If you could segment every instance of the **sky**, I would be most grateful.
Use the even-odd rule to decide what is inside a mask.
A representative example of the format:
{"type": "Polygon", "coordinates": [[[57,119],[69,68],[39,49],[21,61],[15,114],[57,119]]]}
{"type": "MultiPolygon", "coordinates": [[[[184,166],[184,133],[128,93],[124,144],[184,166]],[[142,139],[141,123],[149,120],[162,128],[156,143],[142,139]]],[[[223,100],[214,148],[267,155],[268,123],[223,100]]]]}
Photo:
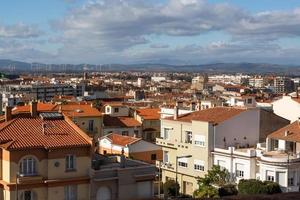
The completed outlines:
{"type": "Polygon", "coordinates": [[[81,64],[79,63],[100,64],[118,63],[122,64],[141,63],[196,64],[203,64],[219,62],[246,62],[269,63],[292,65],[300,64],[300,0],[294,0],[28,0],[24,1],[16,0],[0,0],[0,59],[10,59],[29,62],[40,62],[52,64],[60,63],[81,64]]]}

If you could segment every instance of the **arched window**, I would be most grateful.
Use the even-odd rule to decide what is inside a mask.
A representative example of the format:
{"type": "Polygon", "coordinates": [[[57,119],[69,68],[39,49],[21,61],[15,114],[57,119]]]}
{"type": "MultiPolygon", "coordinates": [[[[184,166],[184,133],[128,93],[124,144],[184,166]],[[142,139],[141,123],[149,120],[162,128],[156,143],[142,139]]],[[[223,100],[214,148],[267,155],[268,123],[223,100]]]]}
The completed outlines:
{"type": "Polygon", "coordinates": [[[31,157],[26,157],[28,158],[24,158],[21,162],[19,167],[20,173],[21,174],[24,176],[32,176],[37,174],[37,168],[36,166],[37,162],[35,158],[31,157]]]}

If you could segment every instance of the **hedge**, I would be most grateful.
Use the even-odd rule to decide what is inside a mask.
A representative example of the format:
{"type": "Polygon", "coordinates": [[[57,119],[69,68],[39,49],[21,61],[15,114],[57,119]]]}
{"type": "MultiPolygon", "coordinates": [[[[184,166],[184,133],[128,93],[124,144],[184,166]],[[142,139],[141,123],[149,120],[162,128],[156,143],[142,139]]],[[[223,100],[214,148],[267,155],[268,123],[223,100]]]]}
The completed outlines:
{"type": "Polygon", "coordinates": [[[275,182],[265,181],[263,182],[259,180],[254,179],[250,179],[246,180],[242,179],[241,181],[240,179],[238,186],[238,190],[239,194],[270,194],[281,193],[281,190],[279,184],[275,182]]]}

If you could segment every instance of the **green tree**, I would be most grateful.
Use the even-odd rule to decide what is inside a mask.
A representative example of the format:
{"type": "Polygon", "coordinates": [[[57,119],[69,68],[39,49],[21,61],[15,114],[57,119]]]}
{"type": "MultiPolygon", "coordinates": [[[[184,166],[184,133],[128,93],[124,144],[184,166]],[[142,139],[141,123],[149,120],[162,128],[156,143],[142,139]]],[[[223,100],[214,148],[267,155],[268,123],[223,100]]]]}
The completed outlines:
{"type": "Polygon", "coordinates": [[[179,194],[179,189],[180,187],[178,183],[177,183],[173,180],[169,180],[165,182],[163,186],[164,195],[167,199],[167,197],[173,197],[177,195],[175,194],[179,194]]]}
{"type": "Polygon", "coordinates": [[[219,194],[217,187],[221,187],[229,183],[230,177],[230,176],[229,172],[225,169],[221,169],[220,166],[216,165],[214,165],[211,170],[208,170],[208,172],[205,176],[198,179],[198,181],[199,189],[194,192],[194,197],[199,198],[214,198],[220,195],[219,194]]]}

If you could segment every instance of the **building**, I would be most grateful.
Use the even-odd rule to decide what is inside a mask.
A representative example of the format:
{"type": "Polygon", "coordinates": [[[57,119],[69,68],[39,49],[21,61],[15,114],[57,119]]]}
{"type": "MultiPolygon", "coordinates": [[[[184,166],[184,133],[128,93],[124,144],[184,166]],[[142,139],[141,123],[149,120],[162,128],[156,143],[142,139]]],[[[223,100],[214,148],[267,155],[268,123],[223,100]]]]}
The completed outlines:
{"type": "Polygon", "coordinates": [[[282,96],[282,97],[276,100],[275,100],[271,103],[273,107],[273,110],[275,114],[287,119],[293,122],[299,119],[300,115],[300,98],[288,96],[282,96]]]}
{"type": "Polygon", "coordinates": [[[96,158],[95,157],[94,166],[90,173],[91,175],[91,193],[90,200],[106,200],[113,199],[111,200],[120,199],[124,200],[141,199],[153,199],[155,190],[154,186],[154,182],[156,173],[156,169],[154,165],[151,165],[144,162],[128,159],[122,156],[101,156],[101,155],[96,158]]]}
{"type": "Polygon", "coordinates": [[[256,179],[264,181],[272,181],[278,183],[284,192],[299,192],[300,176],[300,155],[299,142],[300,130],[299,121],[295,121],[295,122],[275,131],[267,136],[266,142],[261,144],[259,142],[256,147],[248,148],[242,148],[228,147],[228,149],[215,148],[213,152],[213,163],[227,169],[230,173],[232,180],[237,182],[241,179],[256,179]]]}
{"type": "Polygon", "coordinates": [[[286,77],[275,77],[274,80],[274,92],[278,94],[282,94],[291,92],[295,89],[294,88],[292,80],[286,77]]]}
{"type": "Polygon", "coordinates": [[[137,81],[137,87],[143,88],[145,85],[145,79],[141,78],[138,78],[137,81]]]}
{"type": "Polygon", "coordinates": [[[99,153],[104,155],[109,154],[119,154],[119,155],[123,154],[127,157],[137,160],[140,160],[151,164],[155,164],[156,160],[161,160],[162,158],[162,152],[161,147],[155,144],[146,141],[140,138],[136,138],[128,136],[123,136],[119,134],[117,134],[111,133],[113,134],[106,135],[99,139],[99,153]]]}
{"type": "Polygon", "coordinates": [[[250,78],[249,81],[249,85],[255,88],[263,88],[265,86],[266,80],[265,82],[264,78],[260,77],[256,77],[254,78],[250,78]]]}
{"type": "Polygon", "coordinates": [[[30,113],[16,114],[11,113],[11,109],[7,106],[6,110],[5,121],[0,124],[0,145],[1,163],[0,161],[1,171],[0,175],[1,181],[1,186],[0,193],[1,199],[7,200],[16,199],[43,199],[47,200],[66,199],[85,199],[89,196],[90,184],[89,170],[91,165],[91,158],[92,140],[68,118],[59,113],[40,113],[33,107],[30,113]]]}
{"type": "Polygon", "coordinates": [[[156,144],[162,146],[163,153],[162,180],[165,181],[169,179],[177,179],[181,189],[180,193],[188,194],[192,194],[194,190],[198,188],[197,181],[197,177],[203,177],[211,167],[213,163],[211,153],[215,147],[226,148],[230,146],[239,147],[249,147],[255,145],[260,141],[265,140],[266,135],[277,129],[289,124],[289,121],[282,118],[270,112],[256,108],[252,109],[224,107],[216,107],[182,115],[178,115],[178,108],[173,117],[166,118],[161,120],[161,137],[156,139],[156,144]]]}
{"type": "Polygon", "coordinates": [[[159,137],[160,135],[160,109],[158,108],[142,108],[136,110],[134,115],[136,120],[140,122],[142,126],[142,138],[147,141],[151,142],[155,142],[156,137],[159,137]]]}
{"type": "MultiPolygon", "coordinates": [[[[38,112],[60,112],[71,119],[79,128],[91,137],[95,139],[95,140],[102,136],[103,116],[101,112],[99,111],[91,104],[76,102],[71,102],[64,104],[41,103],[33,102],[35,105],[38,112]]],[[[26,105],[24,106],[18,106],[13,109],[13,113],[26,113],[30,112],[31,105],[26,105]]]]}
{"type": "Polygon", "coordinates": [[[192,80],[191,89],[194,90],[204,90],[206,87],[207,81],[208,83],[208,79],[207,75],[202,75],[204,76],[198,76],[193,78],[192,80]]]}
{"type": "Polygon", "coordinates": [[[245,96],[231,96],[227,102],[228,105],[231,106],[251,107],[250,108],[256,107],[256,103],[255,96],[249,96],[243,95],[245,96]]]}

